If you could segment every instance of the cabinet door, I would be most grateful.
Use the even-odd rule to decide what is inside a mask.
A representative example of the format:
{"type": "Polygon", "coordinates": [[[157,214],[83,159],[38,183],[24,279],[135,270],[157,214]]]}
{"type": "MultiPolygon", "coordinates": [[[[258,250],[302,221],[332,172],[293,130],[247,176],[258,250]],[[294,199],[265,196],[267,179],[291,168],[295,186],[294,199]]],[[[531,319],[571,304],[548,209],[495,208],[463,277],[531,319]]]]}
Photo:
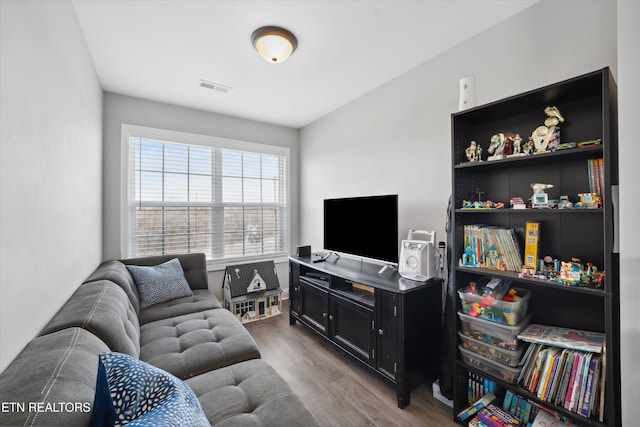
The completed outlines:
{"type": "Polygon", "coordinates": [[[290,263],[289,282],[290,324],[294,324],[296,319],[300,314],[300,293],[299,272],[300,268],[299,264],[295,263],[290,263]]]}
{"type": "Polygon", "coordinates": [[[332,294],[330,302],[329,329],[331,339],[348,352],[354,356],[371,364],[374,348],[375,339],[374,330],[374,313],[372,308],[366,307],[339,295],[332,294]]]}
{"type": "Polygon", "coordinates": [[[377,328],[375,332],[377,335],[377,368],[385,375],[394,380],[395,380],[398,367],[398,335],[399,331],[398,324],[398,295],[382,291],[376,291],[376,306],[377,328]]]}
{"type": "Polygon", "coordinates": [[[299,282],[300,288],[300,317],[311,327],[317,330],[327,336],[328,318],[328,290],[308,282],[304,278],[300,278],[299,282]]]}

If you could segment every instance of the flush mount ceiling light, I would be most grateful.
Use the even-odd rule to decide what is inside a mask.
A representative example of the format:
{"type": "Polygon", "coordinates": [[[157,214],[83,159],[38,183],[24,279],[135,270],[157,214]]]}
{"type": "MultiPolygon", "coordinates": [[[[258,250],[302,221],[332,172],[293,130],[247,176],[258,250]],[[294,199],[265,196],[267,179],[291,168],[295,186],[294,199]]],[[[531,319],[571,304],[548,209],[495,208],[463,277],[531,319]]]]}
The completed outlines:
{"type": "Polygon", "coordinates": [[[289,31],[280,27],[270,26],[265,26],[254,31],[252,35],[252,43],[260,55],[269,62],[278,63],[285,61],[294,52],[297,47],[297,38],[289,31]]]}

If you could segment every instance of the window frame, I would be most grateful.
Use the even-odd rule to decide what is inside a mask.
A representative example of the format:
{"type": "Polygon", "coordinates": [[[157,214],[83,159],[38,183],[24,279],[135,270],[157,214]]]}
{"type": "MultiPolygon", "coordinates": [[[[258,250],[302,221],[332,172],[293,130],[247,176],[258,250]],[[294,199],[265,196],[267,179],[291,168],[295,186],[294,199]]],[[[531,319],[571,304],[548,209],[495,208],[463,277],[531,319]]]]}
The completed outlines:
{"type": "MultiPolygon", "coordinates": [[[[165,142],[239,151],[260,154],[283,156],[286,164],[284,169],[285,177],[285,221],[283,253],[239,256],[215,259],[207,259],[207,267],[209,271],[224,269],[226,265],[235,263],[252,262],[263,260],[286,261],[290,246],[291,226],[291,214],[290,149],[287,147],[250,142],[212,136],[135,125],[121,124],[121,206],[120,213],[121,233],[120,246],[121,258],[131,258],[130,248],[131,196],[129,182],[131,169],[130,164],[130,144],[131,138],[136,138],[154,140],[165,142]]],[[[254,203],[243,203],[244,206],[250,206],[254,203]]]]}

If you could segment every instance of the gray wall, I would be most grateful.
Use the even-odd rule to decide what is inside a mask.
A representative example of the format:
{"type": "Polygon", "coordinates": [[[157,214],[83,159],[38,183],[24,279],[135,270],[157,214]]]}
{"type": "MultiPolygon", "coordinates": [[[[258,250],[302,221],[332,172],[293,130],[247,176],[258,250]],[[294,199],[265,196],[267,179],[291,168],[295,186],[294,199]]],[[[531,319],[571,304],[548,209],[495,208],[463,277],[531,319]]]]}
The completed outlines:
{"type": "Polygon", "coordinates": [[[620,221],[621,238],[620,247],[621,281],[620,285],[621,319],[622,406],[624,426],[632,426],[638,424],[637,407],[637,398],[640,394],[640,309],[640,224],[637,219],[640,206],[638,186],[640,182],[640,170],[638,163],[640,156],[640,144],[638,144],[638,119],[640,112],[640,56],[638,49],[638,40],[640,40],[640,28],[637,23],[640,16],[640,2],[621,0],[618,4],[618,72],[619,119],[620,193],[621,204],[620,221]]]}
{"type": "Polygon", "coordinates": [[[68,2],[46,1],[4,1],[0,1],[0,50],[1,54],[0,85],[1,98],[0,117],[0,371],[4,369],[28,341],[34,337],[81,282],[100,263],[102,246],[101,233],[102,92],[72,5],[68,2]]]}
{"type": "MultiPolygon", "coordinates": [[[[292,245],[299,240],[298,205],[298,174],[299,152],[298,148],[299,132],[289,128],[212,113],[107,92],[104,96],[104,162],[103,215],[104,259],[115,259],[125,257],[121,250],[121,198],[122,154],[121,125],[125,124],[150,127],[257,143],[286,147],[290,149],[290,203],[291,209],[290,232],[290,241],[292,245]]],[[[222,271],[209,272],[210,289],[221,299],[222,271]]],[[[282,288],[288,288],[288,268],[286,263],[279,263],[278,268],[282,288]]]]}

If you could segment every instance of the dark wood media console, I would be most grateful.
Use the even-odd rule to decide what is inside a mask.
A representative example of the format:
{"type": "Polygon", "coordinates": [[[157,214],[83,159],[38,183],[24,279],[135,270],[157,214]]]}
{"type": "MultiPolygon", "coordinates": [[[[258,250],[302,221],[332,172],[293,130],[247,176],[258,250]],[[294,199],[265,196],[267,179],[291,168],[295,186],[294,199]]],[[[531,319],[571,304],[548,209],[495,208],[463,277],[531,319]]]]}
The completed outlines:
{"type": "Polygon", "coordinates": [[[377,273],[381,266],[351,258],[331,256],[325,261],[316,264],[309,258],[290,257],[290,324],[294,326],[297,320],[319,334],[337,348],[361,363],[368,369],[396,386],[398,407],[405,408],[410,402],[410,392],[412,388],[434,378],[440,363],[442,335],[442,279],[432,279],[425,283],[416,282],[403,278],[395,271],[387,277],[377,273]]]}

